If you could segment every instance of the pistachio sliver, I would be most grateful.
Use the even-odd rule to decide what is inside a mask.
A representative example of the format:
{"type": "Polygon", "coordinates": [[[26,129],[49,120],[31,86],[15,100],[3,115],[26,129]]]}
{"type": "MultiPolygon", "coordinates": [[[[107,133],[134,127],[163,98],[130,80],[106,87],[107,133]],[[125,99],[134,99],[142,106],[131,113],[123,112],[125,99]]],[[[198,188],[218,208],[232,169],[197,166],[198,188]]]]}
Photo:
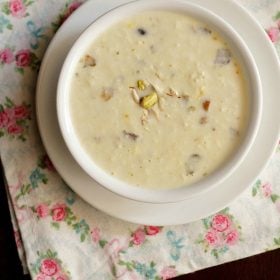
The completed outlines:
{"type": "Polygon", "coordinates": [[[143,107],[145,109],[149,109],[153,107],[158,101],[158,96],[156,92],[154,92],[150,93],[151,94],[145,96],[140,99],[140,103],[141,107],[143,107]]]}
{"type": "Polygon", "coordinates": [[[142,91],[145,90],[146,86],[145,82],[142,80],[138,80],[137,83],[137,88],[142,91]]]}

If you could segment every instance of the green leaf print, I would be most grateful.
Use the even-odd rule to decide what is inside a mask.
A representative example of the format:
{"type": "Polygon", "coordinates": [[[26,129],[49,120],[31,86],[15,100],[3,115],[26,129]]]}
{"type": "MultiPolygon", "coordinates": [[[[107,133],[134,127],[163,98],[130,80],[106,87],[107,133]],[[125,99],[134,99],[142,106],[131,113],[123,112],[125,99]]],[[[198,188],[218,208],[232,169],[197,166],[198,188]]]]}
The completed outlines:
{"type": "Polygon", "coordinates": [[[8,108],[12,108],[14,105],[13,101],[8,97],[7,98],[6,96],[4,105],[8,108]]]}
{"type": "Polygon", "coordinates": [[[274,241],[275,245],[280,246],[280,238],[276,239],[278,238],[274,238],[274,241]]]}
{"type": "Polygon", "coordinates": [[[99,240],[99,244],[101,248],[104,248],[105,246],[108,242],[109,241],[103,240],[99,240]]]}
{"type": "Polygon", "coordinates": [[[24,74],[24,69],[22,68],[17,67],[16,66],[15,71],[22,75],[24,74]]]}
{"type": "Polygon", "coordinates": [[[252,189],[252,195],[254,198],[257,194],[260,188],[262,183],[261,184],[261,180],[257,180],[252,189]]]}
{"type": "Polygon", "coordinates": [[[5,2],[2,7],[2,11],[4,14],[9,15],[10,14],[9,3],[7,2],[5,2]]]}
{"type": "Polygon", "coordinates": [[[13,29],[13,25],[9,23],[10,24],[6,24],[8,25],[6,26],[8,30],[12,30],[13,29]]]}
{"type": "Polygon", "coordinates": [[[273,203],[274,203],[279,199],[279,195],[275,194],[272,194],[270,197],[273,203]]]}
{"type": "Polygon", "coordinates": [[[53,222],[51,223],[52,227],[53,227],[58,230],[60,227],[59,223],[55,222],[53,222]]]}
{"type": "Polygon", "coordinates": [[[19,195],[18,193],[15,198],[17,200],[22,196],[24,196],[30,193],[32,189],[31,186],[31,184],[26,184],[28,185],[23,184],[25,185],[22,185],[19,195]]]}
{"type": "Polygon", "coordinates": [[[254,198],[257,194],[257,189],[254,187],[253,187],[252,191],[252,195],[254,198]]]}
{"type": "Polygon", "coordinates": [[[213,255],[217,260],[219,256],[218,253],[217,249],[213,249],[211,252],[212,256],[213,255]]]}
{"type": "Polygon", "coordinates": [[[47,255],[47,257],[52,258],[56,258],[57,254],[56,252],[52,252],[49,248],[46,253],[47,255]]]}
{"type": "Polygon", "coordinates": [[[34,0],[23,0],[23,2],[26,7],[29,6],[34,3],[34,0]]]}
{"type": "Polygon", "coordinates": [[[84,242],[86,237],[86,236],[83,232],[80,237],[81,242],[84,242]]]}
{"type": "Polygon", "coordinates": [[[279,10],[273,18],[274,22],[275,21],[279,19],[280,19],[280,12],[279,10]]]}

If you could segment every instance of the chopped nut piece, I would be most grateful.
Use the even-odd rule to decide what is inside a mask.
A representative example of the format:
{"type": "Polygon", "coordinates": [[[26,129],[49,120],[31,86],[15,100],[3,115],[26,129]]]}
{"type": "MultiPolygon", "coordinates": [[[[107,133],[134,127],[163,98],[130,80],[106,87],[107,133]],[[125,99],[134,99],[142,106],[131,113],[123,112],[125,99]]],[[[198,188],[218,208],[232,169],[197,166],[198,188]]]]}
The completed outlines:
{"type": "Polygon", "coordinates": [[[202,105],[204,110],[207,111],[209,110],[210,102],[211,101],[207,100],[203,102],[202,105]]]}
{"type": "Polygon", "coordinates": [[[192,154],[190,157],[191,160],[196,160],[196,161],[200,159],[202,157],[198,154],[192,154]]]}
{"type": "Polygon", "coordinates": [[[171,88],[169,88],[169,90],[166,94],[169,96],[174,97],[174,96],[178,97],[179,95],[176,91],[171,88]]]}
{"type": "Polygon", "coordinates": [[[205,117],[201,117],[200,122],[199,120],[200,124],[206,124],[208,122],[208,118],[204,116],[205,117]]]}
{"type": "Polygon", "coordinates": [[[138,80],[137,83],[137,87],[138,89],[143,91],[144,89],[145,91],[146,86],[145,82],[142,80],[138,80]]]}
{"type": "Polygon", "coordinates": [[[194,154],[190,155],[185,164],[186,175],[189,176],[193,176],[195,172],[196,168],[197,170],[197,165],[198,165],[201,159],[201,156],[198,154],[194,154]]]}
{"type": "Polygon", "coordinates": [[[189,96],[190,95],[184,94],[180,97],[187,102],[188,102],[190,98],[189,96]]]}
{"type": "Polygon", "coordinates": [[[193,112],[197,110],[196,109],[194,106],[189,106],[188,109],[189,112],[193,112]]]}
{"type": "Polygon", "coordinates": [[[140,101],[140,97],[139,97],[137,92],[135,88],[134,87],[130,87],[132,96],[134,101],[135,101],[138,105],[140,101]]]}
{"type": "Polygon", "coordinates": [[[96,61],[93,57],[89,55],[85,55],[84,60],[84,67],[92,67],[96,66],[96,61]]]}
{"type": "Polygon", "coordinates": [[[157,92],[157,93],[162,91],[162,87],[160,83],[156,83],[156,82],[154,83],[150,81],[148,81],[149,85],[149,86],[153,92],[154,91],[157,92]]]}
{"type": "Polygon", "coordinates": [[[230,50],[226,49],[218,49],[217,52],[216,57],[214,63],[220,65],[226,65],[230,63],[231,59],[231,54],[230,50]]]}
{"type": "Polygon", "coordinates": [[[113,96],[113,91],[109,89],[103,89],[102,93],[101,94],[101,98],[105,101],[106,101],[110,100],[113,96]]]}
{"type": "Polygon", "coordinates": [[[148,112],[145,108],[143,111],[143,114],[141,118],[141,124],[144,125],[148,120],[148,112]]]}
{"type": "Polygon", "coordinates": [[[149,109],[153,107],[158,101],[158,96],[156,92],[152,92],[151,94],[145,96],[140,99],[140,105],[145,109],[149,109]]]}
{"type": "Polygon", "coordinates": [[[194,175],[194,171],[189,169],[190,168],[186,168],[186,175],[189,176],[193,176],[194,175]]]}
{"type": "Polygon", "coordinates": [[[159,112],[158,111],[155,107],[151,109],[151,111],[154,115],[157,120],[159,120],[159,112]]]}
{"type": "Polygon", "coordinates": [[[198,31],[203,34],[211,34],[212,32],[213,31],[206,27],[201,27],[197,29],[199,30],[198,31]]]}
{"type": "Polygon", "coordinates": [[[140,135],[138,135],[134,133],[128,132],[125,130],[123,130],[123,134],[131,139],[131,140],[136,141],[139,136],[140,135]]]}
{"type": "Polygon", "coordinates": [[[169,91],[165,94],[172,97],[176,97],[180,99],[184,99],[186,101],[190,100],[189,99],[189,95],[185,94],[181,94],[181,95],[175,90],[171,88],[169,88],[169,91]]]}
{"type": "Polygon", "coordinates": [[[196,27],[197,26],[193,26],[191,27],[194,32],[199,34],[206,35],[210,35],[212,32],[213,31],[208,28],[204,26],[200,26],[196,27]]]}
{"type": "Polygon", "coordinates": [[[240,133],[237,129],[230,127],[230,133],[234,136],[238,137],[240,134],[240,133]]]}
{"type": "Polygon", "coordinates": [[[155,75],[159,80],[163,81],[163,78],[157,73],[155,73],[155,75]]]}
{"type": "Polygon", "coordinates": [[[164,109],[164,104],[165,100],[164,102],[164,97],[159,97],[158,100],[158,106],[161,111],[165,110],[164,109]]]}

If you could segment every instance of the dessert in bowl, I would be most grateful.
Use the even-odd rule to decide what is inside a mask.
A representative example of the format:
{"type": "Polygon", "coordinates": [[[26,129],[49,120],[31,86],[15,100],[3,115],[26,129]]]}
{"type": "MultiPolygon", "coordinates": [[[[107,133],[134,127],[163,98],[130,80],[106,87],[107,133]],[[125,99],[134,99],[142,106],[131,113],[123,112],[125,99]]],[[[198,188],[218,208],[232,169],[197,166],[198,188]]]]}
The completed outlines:
{"type": "Polygon", "coordinates": [[[155,203],[176,202],[206,192],[210,188],[219,187],[220,183],[230,175],[245,157],[253,142],[257,132],[261,115],[261,88],[258,72],[250,52],[238,34],[223,20],[204,8],[184,1],[154,1],[140,0],[121,6],[107,13],[96,20],[85,30],[72,47],[63,65],[59,79],[57,94],[57,105],[59,124],[65,141],[74,158],[89,175],[103,186],[117,194],[136,200],[155,203]]]}

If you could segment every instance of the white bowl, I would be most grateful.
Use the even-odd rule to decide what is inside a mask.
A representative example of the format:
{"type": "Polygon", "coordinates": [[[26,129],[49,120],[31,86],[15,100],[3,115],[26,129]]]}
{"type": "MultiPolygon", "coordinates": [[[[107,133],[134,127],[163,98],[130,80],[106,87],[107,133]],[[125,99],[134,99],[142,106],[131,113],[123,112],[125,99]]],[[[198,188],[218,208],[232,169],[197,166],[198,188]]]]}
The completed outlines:
{"type": "Polygon", "coordinates": [[[130,199],[152,203],[161,203],[181,201],[197,195],[207,195],[207,192],[210,188],[219,187],[220,183],[228,177],[239,165],[247,154],[254,140],[257,133],[262,113],[262,94],[259,74],[253,58],[248,48],[241,38],[232,28],[232,27],[219,17],[211,12],[199,6],[186,1],[174,0],[156,0],[152,1],[148,0],[140,0],[123,5],[112,10],[102,16],[95,21],[85,30],[72,47],[64,63],[60,74],[57,91],[57,109],[59,125],[64,139],[68,148],[75,159],[82,168],[87,173],[95,180],[103,186],[115,193],[130,199]],[[234,51],[242,65],[249,90],[249,106],[250,108],[248,126],[246,132],[242,141],[235,153],[222,167],[203,179],[191,185],[179,188],[166,190],[154,190],[133,186],[112,176],[96,164],[83,148],[75,132],[74,126],[71,121],[70,102],[69,103],[70,92],[69,88],[72,75],[81,54],[86,52],[87,49],[98,36],[108,28],[114,24],[131,16],[145,10],[166,10],[184,13],[210,25],[214,30],[223,35],[226,40],[234,51]]]}

